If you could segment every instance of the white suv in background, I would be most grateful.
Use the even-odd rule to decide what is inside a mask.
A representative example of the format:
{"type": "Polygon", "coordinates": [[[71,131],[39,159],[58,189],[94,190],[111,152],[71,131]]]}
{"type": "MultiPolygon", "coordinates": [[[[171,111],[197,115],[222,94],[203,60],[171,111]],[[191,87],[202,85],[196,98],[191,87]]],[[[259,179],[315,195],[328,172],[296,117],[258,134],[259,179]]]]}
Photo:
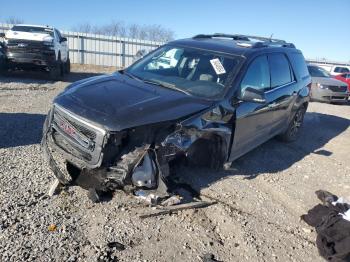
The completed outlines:
{"type": "Polygon", "coordinates": [[[70,72],[70,65],[69,52],[67,42],[67,38],[63,37],[58,29],[48,26],[19,24],[14,26],[4,35],[5,41],[5,47],[7,62],[7,68],[12,69],[20,69],[25,70],[42,69],[49,72],[52,79],[57,80],[61,78],[64,74],[70,72]]]}
{"type": "Polygon", "coordinates": [[[329,72],[332,76],[335,76],[344,73],[350,73],[350,66],[338,65],[332,65],[320,64],[312,63],[312,64],[320,67],[324,69],[329,72]]]}

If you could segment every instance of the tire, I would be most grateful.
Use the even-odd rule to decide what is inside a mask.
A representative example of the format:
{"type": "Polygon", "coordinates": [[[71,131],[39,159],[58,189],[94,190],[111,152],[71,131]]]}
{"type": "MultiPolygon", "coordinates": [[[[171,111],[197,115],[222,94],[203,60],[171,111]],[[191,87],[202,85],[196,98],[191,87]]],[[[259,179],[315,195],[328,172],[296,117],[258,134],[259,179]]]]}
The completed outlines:
{"type": "Polygon", "coordinates": [[[0,57],[0,75],[1,75],[8,71],[5,59],[1,59],[0,57]]]}
{"type": "Polygon", "coordinates": [[[65,74],[69,74],[70,72],[70,65],[71,67],[70,63],[70,59],[68,57],[67,60],[64,66],[64,72],[65,74]]]}
{"type": "Polygon", "coordinates": [[[49,71],[50,79],[56,81],[57,81],[61,80],[63,75],[62,64],[60,62],[56,62],[53,66],[50,67],[49,71]]]}
{"type": "Polygon", "coordinates": [[[304,117],[306,110],[305,106],[301,106],[296,112],[293,117],[292,120],[289,125],[287,130],[283,133],[278,136],[279,139],[284,142],[293,142],[293,141],[297,140],[298,137],[300,132],[300,128],[302,127],[304,117]]]}
{"type": "Polygon", "coordinates": [[[56,81],[62,80],[64,73],[64,68],[63,64],[61,60],[61,55],[59,51],[57,60],[53,66],[49,68],[50,79],[56,81]]]}

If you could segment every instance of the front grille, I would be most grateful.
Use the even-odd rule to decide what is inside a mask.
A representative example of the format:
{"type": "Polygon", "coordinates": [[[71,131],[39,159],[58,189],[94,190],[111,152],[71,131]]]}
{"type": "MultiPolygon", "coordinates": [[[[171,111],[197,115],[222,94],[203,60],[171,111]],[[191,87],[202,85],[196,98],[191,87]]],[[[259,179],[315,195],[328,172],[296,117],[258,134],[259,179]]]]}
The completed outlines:
{"type": "Polygon", "coordinates": [[[58,146],[63,150],[71,155],[87,162],[91,165],[96,165],[101,162],[101,154],[105,135],[105,131],[100,128],[89,123],[57,105],[55,105],[53,111],[52,124],[53,132],[52,136],[57,146],[58,146]]]}
{"type": "Polygon", "coordinates": [[[346,86],[328,86],[328,89],[334,92],[346,92],[347,88],[346,86]]]}
{"type": "Polygon", "coordinates": [[[45,51],[50,51],[49,47],[45,45],[44,45],[42,41],[25,40],[17,39],[9,39],[7,44],[7,48],[8,50],[13,52],[24,53],[33,52],[33,53],[45,51]]]}
{"type": "Polygon", "coordinates": [[[96,132],[92,130],[87,128],[81,124],[65,116],[60,112],[56,110],[55,112],[54,110],[54,115],[53,120],[56,121],[56,125],[58,121],[62,121],[62,120],[66,122],[72,126],[76,129],[76,131],[92,141],[94,141],[96,138],[96,132]]]}

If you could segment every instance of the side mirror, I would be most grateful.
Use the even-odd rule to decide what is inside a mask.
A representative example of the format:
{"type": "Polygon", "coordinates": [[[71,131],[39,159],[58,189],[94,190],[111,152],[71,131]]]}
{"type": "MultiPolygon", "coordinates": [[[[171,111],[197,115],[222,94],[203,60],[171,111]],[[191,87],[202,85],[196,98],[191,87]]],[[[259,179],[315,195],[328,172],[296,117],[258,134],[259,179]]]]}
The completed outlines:
{"type": "Polygon", "coordinates": [[[0,33],[0,37],[4,38],[5,37],[5,33],[0,33]]]}
{"type": "Polygon", "coordinates": [[[263,103],[261,104],[266,103],[266,99],[264,91],[255,89],[250,87],[247,87],[243,92],[241,95],[240,99],[243,101],[248,102],[263,103]]]}
{"type": "Polygon", "coordinates": [[[62,43],[63,42],[67,42],[67,38],[66,37],[62,37],[60,41],[62,43]]]}

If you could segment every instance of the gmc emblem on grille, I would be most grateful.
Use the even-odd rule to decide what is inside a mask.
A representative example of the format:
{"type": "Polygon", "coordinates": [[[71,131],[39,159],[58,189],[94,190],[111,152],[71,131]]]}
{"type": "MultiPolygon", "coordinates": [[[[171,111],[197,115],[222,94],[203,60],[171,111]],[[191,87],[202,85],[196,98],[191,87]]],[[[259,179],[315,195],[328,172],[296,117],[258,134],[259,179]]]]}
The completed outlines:
{"type": "Polygon", "coordinates": [[[28,46],[29,45],[24,43],[20,43],[16,46],[23,48],[28,46]]]}
{"type": "Polygon", "coordinates": [[[63,121],[60,121],[59,124],[59,126],[64,132],[73,137],[76,133],[76,132],[73,127],[72,127],[67,123],[63,121]]]}

